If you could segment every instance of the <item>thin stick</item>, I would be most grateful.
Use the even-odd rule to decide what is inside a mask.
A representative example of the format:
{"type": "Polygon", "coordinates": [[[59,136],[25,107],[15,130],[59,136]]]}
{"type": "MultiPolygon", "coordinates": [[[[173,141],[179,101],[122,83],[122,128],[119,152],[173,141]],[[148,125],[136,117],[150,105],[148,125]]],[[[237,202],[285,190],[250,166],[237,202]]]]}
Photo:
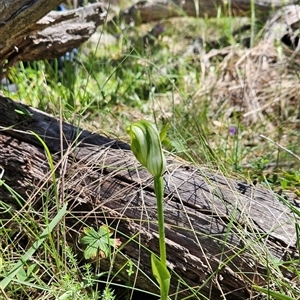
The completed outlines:
{"type": "Polygon", "coordinates": [[[298,160],[300,161],[300,157],[294,153],[278,143],[265,136],[261,134],[260,137],[264,138],[265,139],[274,144],[283,150],[284,150],[288,153],[290,154],[298,160]]]}

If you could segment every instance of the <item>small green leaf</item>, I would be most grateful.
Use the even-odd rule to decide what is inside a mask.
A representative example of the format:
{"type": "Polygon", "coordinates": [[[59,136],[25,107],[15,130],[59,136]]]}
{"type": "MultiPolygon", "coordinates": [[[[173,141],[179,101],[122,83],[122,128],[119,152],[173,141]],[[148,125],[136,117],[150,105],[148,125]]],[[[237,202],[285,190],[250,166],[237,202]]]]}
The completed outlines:
{"type": "Polygon", "coordinates": [[[17,279],[21,281],[26,281],[27,275],[24,269],[24,267],[23,267],[19,269],[16,275],[17,279]]]}
{"type": "Polygon", "coordinates": [[[283,177],[280,181],[281,186],[283,189],[287,189],[288,185],[288,181],[284,178],[283,177]]]}
{"type": "Polygon", "coordinates": [[[133,262],[129,259],[127,262],[127,265],[128,269],[127,267],[126,271],[129,277],[134,274],[133,266],[133,262]]]}
{"type": "Polygon", "coordinates": [[[121,241],[118,239],[109,238],[113,233],[106,225],[102,225],[97,232],[94,228],[88,227],[83,229],[85,235],[81,239],[81,243],[87,246],[84,252],[85,259],[95,258],[98,254],[102,258],[108,257],[110,252],[110,247],[116,248],[121,245],[121,241]]]}
{"type": "Polygon", "coordinates": [[[98,247],[95,247],[91,245],[88,245],[85,250],[84,253],[85,260],[86,259],[94,259],[97,255],[98,251],[98,247]]]}
{"type": "Polygon", "coordinates": [[[33,263],[35,264],[31,264],[28,268],[27,271],[27,275],[30,276],[38,271],[38,267],[37,264],[33,263]]]}
{"type": "Polygon", "coordinates": [[[171,277],[169,272],[166,266],[158,259],[156,257],[152,252],[151,255],[151,260],[152,272],[156,279],[159,284],[161,291],[161,300],[167,300],[169,292],[170,283],[170,279],[171,277]]]}
{"type": "Polygon", "coordinates": [[[17,114],[29,116],[33,116],[33,114],[29,112],[26,108],[22,107],[19,108],[21,109],[14,109],[14,110],[17,114]]]}
{"type": "Polygon", "coordinates": [[[160,132],[159,137],[160,135],[160,141],[163,142],[166,138],[167,132],[169,129],[170,125],[169,121],[163,128],[160,132]]]}
{"type": "Polygon", "coordinates": [[[82,241],[85,245],[86,244],[90,243],[97,239],[99,238],[98,234],[93,227],[87,227],[83,230],[85,235],[82,239],[82,241]]]}

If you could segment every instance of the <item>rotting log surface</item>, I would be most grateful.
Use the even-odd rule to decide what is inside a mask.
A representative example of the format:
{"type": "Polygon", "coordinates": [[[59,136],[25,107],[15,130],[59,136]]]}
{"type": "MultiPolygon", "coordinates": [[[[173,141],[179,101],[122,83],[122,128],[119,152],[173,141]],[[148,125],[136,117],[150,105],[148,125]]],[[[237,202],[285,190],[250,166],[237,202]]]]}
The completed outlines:
{"type": "MultiPolygon", "coordinates": [[[[115,231],[116,236],[122,240],[123,245],[119,253],[115,256],[113,270],[118,271],[130,259],[140,267],[135,285],[142,289],[157,292],[155,286],[141,272],[151,277],[150,257],[149,250],[158,253],[158,238],[155,200],[152,181],[147,172],[138,165],[127,145],[80,129],[55,119],[49,115],[15,102],[0,95],[0,167],[4,169],[3,178],[7,184],[26,199],[31,198],[35,192],[34,205],[37,209],[43,204],[41,198],[36,191],[39,186],[42,191],[51,180],[49,169],[42,145],[29,131],[35,132],[46,142],[54,160],[60,189],[61,201],[68,202],[69,216],[66,221],[70,229],[69,234],[75,242],[79,240],[75,233],[81,230],[79,220],[97,226],[106,221],[115,231]]],[[[251,288],[251,283],[263,285],[267,282],[266,265],[261,264],[262,259],[255,259],[258,255],[265,258],[266,262],[272,257],[279,260],[286,260],[297,255],[295,243],[296,239],[294,225],[295,220],[288,208],[279,201],[277,196],[270,191],[241,181],[224,177],[221,173],[198,169],[169,156],[167,171],[164,176],[165,190],[165,214],[168,262],[172,272],[172,293],[177,289],[179,276],[188,286],[201,287],[197,296],[201,299],[203,294],[210,299],[221,299],[223,292],[227,299],[247,299],[254,293],[251,288]]],[[[0,201],[15,209],[19,208],[14,197],[1,185],[0,190],[0,201]]],[[[180,298],[190,293],[182,282],[179,286],[180,298]]],[[[109,270],[111,261],[105,259],[100,261],[102,270],[109,270]]],[[[294,275],[283,269],[286,279],[291,279],[294,275]]]]}

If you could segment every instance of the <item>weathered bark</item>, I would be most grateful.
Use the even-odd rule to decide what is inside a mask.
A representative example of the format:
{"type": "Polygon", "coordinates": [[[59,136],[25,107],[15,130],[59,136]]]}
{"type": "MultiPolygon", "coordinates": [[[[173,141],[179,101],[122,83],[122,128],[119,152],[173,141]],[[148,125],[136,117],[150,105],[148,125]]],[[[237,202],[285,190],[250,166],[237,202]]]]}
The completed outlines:
{"type": "MultiPolygon", "coordinates": [[[[68,124],[62,123],[49,115],[14,102],[7,98],[0,96],[0,165],[4,171],[3,178],[7,184],[26,199],[34,197],[35,206],[38,210],[42,202],[37,192],[38,187],[42,190],[52,182],[43,148],[38,140],[29,131],[36,132],[46,143],[53,156],[60,188],[61,201],[67,202],[71,217],[66,220],[72,240],[79,241],[75,233],[80,231],[81,221],[98,226],[103,222],[115,230],[116,237],[122,240],[123,245],[113,261],[113,271],[122,270],[126,278],[126,268],[122,268],[129,258],[139,267],[135,285],[142,289],[157,292],[156,288],[143,274],[151,277],[150,256],[149,250],[158,253],[158,241],[156,211],[156,204],[152,181],[147,172],[137,164],[127,145],[80,129],[68,124]]],[[[180,276],[179,299],[190,293],[185,286],[199,287],[198,297],[206,296],[210,299],[222,299],[222,293],[226,294],[226,299],[247,299],[253,293],[251,283],[264,285],[270,277],[263,262],[272,259],[283,261],[297,256],[295,231],[292,213],[273,192],[241,181],[224,177],[221,173],[196,168],[169,156],[167,171],[164,176],[165,192],[165,214],[167,245],[167,256],[172,275],[172,292],[176,291],[180,276]]],[[[19,206],[16,200],[2,185],[0,191],[1,202],[18,210],[19,206]]],[[[102,271],[111,269],[111,260],[101,260],[102,271]]],[[[281,269],[287,280],[295,276],[285,269],[281,269]]]]}
{"type": "Polygon", "coordinates": [[[47,14],[50,10],[55,8],[60,2],[60,0],[40,0],[36,1],[32,0],[25,1],[21,0],[9,0],[11,1],[1,0],[0,3],[0,34],[1,38],[0,47],[0,72],[5,69],[6,61],[16,60],[12,56],[17,56],[20,43],[27,38],[30,33],[30,27],[47,14]]]}
{"type": "Polygon", "coordinates": [[[97,27],[103,24],[106,16],[106,13],[100,3],[95,4],[64,12],[59,12],[53,11],[43,18],[30,28],[31,32],[27,40],[23,41],[20,45],[23,52],[19,54],[18,60],[26,61],[31,60],[47,59],[51,58],[58,57],[78,47],[90,38],[90,36],[96,31],[97,27]]]}
{"type": "Polygon", "coordinates": [[[264,40],[265,42],[272,43],[276,40],[279,41],[285,38],[285,42],[292,46],[296,48],[298,45],[299,38],[298,37],[299,26],[300,16],[300,5],[288,5],[279,10],[270,18],[268,20],[265,27],[264,40]]]}
{"type": "Polygon", "coordinates": [[[16,62],[21,60],[25,61],[54,58],[60,56],[84,43],[96,30],[98,26],[103,24],[106,17],[106,13],[102,4],[98,3],[72,10],[63,12],[51,11],[48,15],[44,17],[50,10],[55,8],[61,1],[47,1],[41,0],[37,1],[29,1],[29,3],[22,1],[12,1],[2,5],[8,9],[3,11],[3,15],[0,21],[0,34],[1,38],[0,49],[0,78],[4,76],[12,65],[16,62]]]}

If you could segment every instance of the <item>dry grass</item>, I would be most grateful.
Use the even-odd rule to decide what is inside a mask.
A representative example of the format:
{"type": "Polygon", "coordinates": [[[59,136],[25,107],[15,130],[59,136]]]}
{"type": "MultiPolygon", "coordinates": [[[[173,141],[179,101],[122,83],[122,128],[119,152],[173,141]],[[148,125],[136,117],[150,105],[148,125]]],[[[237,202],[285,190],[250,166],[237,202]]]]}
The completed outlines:
{"type": "Polygon", "coordinates": [[[267,43],[260,43],[252,49],[241,49],[235,46],[220,50],[213,50],[200,59],[207,62],[217,57],[222,60],[216,67],[215,71],[210,73],[209,68],[212,64],[210,61],[205,68],[205,75],[202,84],[203,88],[199,89],[195,96],[198,101],[204,98],[211,98],[212,102],[212,108],[217,112],[223,110],[224,117],[230,117],[233,112],[239,112],[245,125],[250,126],[259,122],[265,125],[267,130],[273,131],[275,127],[285,122],[293,124],[295,129],[299,127],[300,120],[297,114],[300,105],[298,97],[299,96],[300,86],[298,77],[300,69],[295,65],[295,58],[290,58],[291,54],[290,50],[284,47],[277,48],[267,43]],[[280,53],[279,50],[285,50],[285,53],[280,53]]]}

